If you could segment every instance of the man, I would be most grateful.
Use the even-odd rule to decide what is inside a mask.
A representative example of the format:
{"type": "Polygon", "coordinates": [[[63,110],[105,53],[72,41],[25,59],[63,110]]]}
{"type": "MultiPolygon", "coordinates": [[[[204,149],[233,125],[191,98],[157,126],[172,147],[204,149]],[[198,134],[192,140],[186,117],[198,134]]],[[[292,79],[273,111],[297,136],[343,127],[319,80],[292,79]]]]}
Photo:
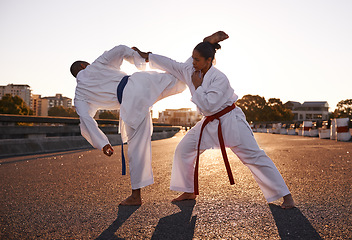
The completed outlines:
{"type": "Polygon", "coordinates": [[[119,126],[123,142],[128,142],[129,167],[131,179],[132,194],[119,204],[122,205],[142,205],[141,192],[141,188],[154,183],[151,162],[151,135],[153,131],[152,123],[150,113],[151,106],[157,101],[171,95],[179,93],[185,90],[186,85],[178,80],[170,74],[153,72],[137,72],[128,77],[125,73],[119,69],[124,59],[140,69],[144,69],[145,61],[135,50],[123,45],[119,45],[104,53],[91,64],[84,61],[77,61],[72,64],[70,69],[73,76],[76,77],[77,83],[75,94],[74,103],[77,112],[80,118],[80,127],[82,136],[94,147],[102,150],[105,155],[111,156],[114,151],[107,137],[98,127],[97,123],[93,118],[97,110],[101,109],[114,110],[120,109],[120,122],[119,126]]]}

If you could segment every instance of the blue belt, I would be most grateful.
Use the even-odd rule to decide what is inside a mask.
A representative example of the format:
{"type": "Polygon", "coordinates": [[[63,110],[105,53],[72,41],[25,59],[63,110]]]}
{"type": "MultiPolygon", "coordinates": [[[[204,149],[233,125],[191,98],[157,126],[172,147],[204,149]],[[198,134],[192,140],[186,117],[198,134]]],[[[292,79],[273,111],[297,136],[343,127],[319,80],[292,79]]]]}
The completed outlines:
{"type": "MultiPolygon", "coordinates": [[[[117,97],[120,104],[122,103],[122,101],[123,91],[127,83],[129,76],[124,76],[120,82],[117,88],[117,97]]],[[[122,166],[122,175],[126,175],[126,165],[124,153],[123,146],[124,144],[122,140],[121,146],[121,150],[122,166]]]]}
{"type": "Polygon", "coordinates": [[[120,104],[122,103],[122,101],[123,91],[127,83],[129,76],[127,75],[128,76],[124,76],[120,82],[117,88],[117,97],[120,104]]]}

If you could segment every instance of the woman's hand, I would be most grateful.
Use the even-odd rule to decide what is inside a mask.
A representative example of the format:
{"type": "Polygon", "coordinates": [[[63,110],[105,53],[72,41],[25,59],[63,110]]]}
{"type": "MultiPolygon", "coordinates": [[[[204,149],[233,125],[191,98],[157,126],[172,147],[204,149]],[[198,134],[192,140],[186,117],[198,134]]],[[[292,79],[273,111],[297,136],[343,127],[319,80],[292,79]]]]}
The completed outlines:
{"type": "Polygon", "coordinates": [[[229,38],[229,37],[226,33],[222,31],[217,31],[219,32],[216,32],[209,36],[203,39],[203,42],[210,42],[211,44],[218,43],[229,38]]]}
{"type": "Polygon", "coordinates": [[[148,53],[140,51],[137,47],[132,47],[133,50],[138,52],[138,53],[141,57],[145,59],[146,62],[150,61],[149,60],[149,53],[152,53],[150,52],[146,52],[148,53]]]}
{"type": "Polygon", "coordinates": [[[196,90],[200,85],[201,87],[203,80],[203,76],[201,71],[194,71],[192,75],[192,82],[196,90]]]}

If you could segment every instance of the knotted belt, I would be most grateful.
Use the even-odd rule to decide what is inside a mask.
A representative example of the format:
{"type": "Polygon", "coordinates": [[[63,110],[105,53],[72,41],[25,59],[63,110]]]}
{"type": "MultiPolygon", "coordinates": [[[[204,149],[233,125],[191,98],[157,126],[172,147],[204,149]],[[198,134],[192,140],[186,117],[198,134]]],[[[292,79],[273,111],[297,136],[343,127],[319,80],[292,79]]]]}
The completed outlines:
{"type": "Polygon", "coordinates": [[[201,127],[200,135],[198,143],[198,147],[197,154],[195,169],[194,176],[194,191],[195,195],[199,195],[198,178],[199,165],[200,147],[203,129],[208,123],[216,119],[218,119],[219,123],[218,124],[218,136],[221,150],[225,165],[229,179],[231,185],[234,184],[234,180],[226,152],[225,146],[223,138],[221,124],[220,117],[231,111],[236,107],[234,103],[233,104],[233,105],[227,107],[219,112],[215,114],[210,116],[206,116],[206,117],[201,127]]]}
{"type": "MultiPolygon", "coordinates": [[[[124,76],[120,82],[117,88],[117,97],[120,104],[122,103],[122,101],[123,91],[127,83],[129,76],[124,76]]],[[[126,175],[126,163],[124,153],[123,146],[124,144],[122,140],[121,146],[121,150],[122,166],[122,175],[126,175]]]]}

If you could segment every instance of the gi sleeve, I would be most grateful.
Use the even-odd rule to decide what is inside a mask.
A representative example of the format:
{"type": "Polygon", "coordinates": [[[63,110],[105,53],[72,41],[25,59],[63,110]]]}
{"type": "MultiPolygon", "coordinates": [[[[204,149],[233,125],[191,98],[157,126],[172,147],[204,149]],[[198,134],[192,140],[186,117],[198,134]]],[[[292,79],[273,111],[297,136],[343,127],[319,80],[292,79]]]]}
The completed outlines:
{"type": "Polygon", "coordinates": [[[132,49],[124,45],[120,45],[116,46],[110,50],[105,52],[102,56],[98,58],[99,62],[101,62],[106,64],[118,70],[120,70],[123,60],[125,60],[132,64],[133,64],[140,70],[145,70],[146,66],[145,60],[135,51],[132,49]]]}
{"type": "Polygon", "coordinates": [[[93,106],[93,105],[81,100],[75,100],[75,105],[76,111],[80,118],[80,126],[81,134],[93,147],[101,150],[106,144],[109,144],[109,141],[105,134],[99,129],[97,122],[93,118],[98,108],[93,106]]]}
{"type": "Polygon", "coordinates": [[[187,80],[192,73],[192,68],[191,61],[187,61],[186,63],[180,63],[175,61],[171,59],[160,55],[154,54],[149,54],[149,59],[150,67],[153,68],[159,69],[171,74],[178,79],[184,82],[188,85],[191,83],[187,80]]]}

